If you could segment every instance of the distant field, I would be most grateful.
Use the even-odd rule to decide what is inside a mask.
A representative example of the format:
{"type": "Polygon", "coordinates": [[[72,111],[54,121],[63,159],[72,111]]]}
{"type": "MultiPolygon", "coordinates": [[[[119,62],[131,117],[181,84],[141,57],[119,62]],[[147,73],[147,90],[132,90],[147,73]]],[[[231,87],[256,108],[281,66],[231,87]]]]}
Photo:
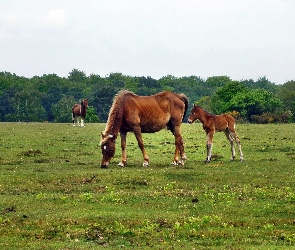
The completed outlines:
{"type": "Polygon", "coordinates": [[[241,140],[245,160],[230,162],[230,147],[223,133],[217,133],[214,138],[213,161],[208,164],[203,163],[206,156],[205,135],[199,123],[183,124],[182,129],[187,159],[184,166],[172,166],[174,147],[174,138],[170,132],[166,130],[153,134],[144,134],[144,140],[150,159],[150,167],[146,168],[142,167],[143,159],[133,134],[127,134],[128,166],[124,168],[116,167],[121,158],[120,137],[117,141],[117,151],[108,169],[100,169],[101,151],[99,146],[100,134],[104,129],[105,124],[86,124],[85,128],[73,127],[69,124],[39,123],[0,123],[0,249],[136,249],[274,249],[295,247],[295,157],[294,124],[262,125],[237,124],[237,132],[241,140]]]}

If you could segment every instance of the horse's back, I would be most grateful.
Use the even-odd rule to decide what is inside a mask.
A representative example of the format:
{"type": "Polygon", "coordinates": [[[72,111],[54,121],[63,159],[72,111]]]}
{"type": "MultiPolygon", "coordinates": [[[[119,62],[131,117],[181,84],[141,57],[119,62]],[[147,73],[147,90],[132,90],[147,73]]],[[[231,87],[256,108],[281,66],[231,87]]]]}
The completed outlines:
{"type": "Polygon", "coordinates": [[[224,114],[225,118],[228,122],[229,123],[233,123],[234,125],[235,121],[235,120],[233,116],[229,114],[224,114]]]}
{"type": "Polygon", "coordinates": [[[72,108],[72,112],[75,112],[77,109],[77,107],[78,109],[80,105],[78,104],[74,104],[74,106],[72,108]]]}
{"type": "MultiPolygon", "coordinates": [[[[171,118],[176,116],[172,113],[177,112],[177,116],[179,119],[180,114],[184,114],[185,105],[178,95],[171,92],[162,92],[157,94],[149,96],[138,96],[134,94],[129,94],[124,97],[123,108],[124,109],[123,120],[127,123],[128,126],[139,125],[141,126],[142,132],[155,132],[160,130],[167,126],[167,124],[171,118]]],[[[181,117],[180,124],[182,120],[182,115],[181,117]]]]}

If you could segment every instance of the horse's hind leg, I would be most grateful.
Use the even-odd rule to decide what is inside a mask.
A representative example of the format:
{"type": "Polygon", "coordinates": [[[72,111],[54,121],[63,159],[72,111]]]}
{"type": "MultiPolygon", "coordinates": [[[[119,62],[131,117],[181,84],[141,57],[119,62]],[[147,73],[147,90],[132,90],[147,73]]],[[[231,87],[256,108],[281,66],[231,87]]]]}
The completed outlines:
{"type": "Polygon", "coordinates": [[[243,161],[244,157],[242,152],[240,140],[237,134],[235,133],[233,133],[234,137],[239,149],[240,157],[240,161],[243,161]]]}
{"type": "Polygon", "coordinates": [[[232,155],[231,160],[232,162],[235,158],[235,152],[234,141],[233,143],[234,139],[230,130],[227,128],[224,132],[226,136],[230,143],[231,147],[231,151],[232,155]]]}
{"type": "Polygon", "coordinates": [[[139,146],[142,152],[144,160],[143,165],[145,167],[149,166],[149,158],[145,150],[144,145],[142,138],[141,129],[139,126],[137,126],[133,128],[133,131],[135,135],[138,142],[138,146],[139,146]]]}
{"type": "Polygon", "coordinates": [[[183,138],[182,137],[180,131],[180,127],[175,127],[173,132],[172,130],[171,130],[175,137],[175,148],[174,161],[173,159],[172,165],[184,165],[184,162],[187,158],[184,152],[183,138]],[[180,154],[181,159],[179,161],[178,156],[180,154]]]}
{"type": "Polygon", "coordinates": [[[207,133],[207,140],[206,144],[207,152],[207,157],[205,161],[205,162],[209,163],[211,160],[212,156],[213,140],[214,131],[212,132],[207,133]]]}
{"type": "MultiPolygon", "coordinates": [[[[228,128],[228,133],[227,137],[229,138],[231,139],[229,139],[231,143],[232,149],[234,151],[234,140],[236,141],[239,151],[240,157],[240,161],[243,161],[244,157],[242,152],[240,140],[238,136],[235,131],[230,131],[228,128]]],[[[234,158],[234,153],[233,152],[233,157],[232,161],[234,158]]]]}

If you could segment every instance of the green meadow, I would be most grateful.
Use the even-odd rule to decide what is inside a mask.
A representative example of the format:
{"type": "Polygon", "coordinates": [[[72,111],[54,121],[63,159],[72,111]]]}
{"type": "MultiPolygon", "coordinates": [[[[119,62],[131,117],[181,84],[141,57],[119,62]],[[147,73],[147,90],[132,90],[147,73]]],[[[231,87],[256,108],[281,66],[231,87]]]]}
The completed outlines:
{"type": "Polygon", "coordinates": [[[295,157],[294,124],[271,124],[267,125],[237,124],[237,132],[240,138],[245,159],[240,163],[237,150],[237,160],[230,163],[230,146],[223,133],[216,133],[214,139],[212,163],[204,163],[206,156],[206,137],[200,123],[183,124],[182,131],[187,159],[184,166],[172,166],[174,147],[174,138],[169,131],[163,130],[157,133],[143,135],[145,144],[150,160],[150,167],[142,167],[142,155],[132,132],[127,137],[128,166],[124,168],[117,167],[121,157],[120,138],[118,136],[116,153],[108,169],[100,169],[101,155],[100,140],[105,124],[86,124],[86,128],[74,127],[70,124],[42,123],[0,123],[0,249],[268,249],[295,248],[295,157]]]}

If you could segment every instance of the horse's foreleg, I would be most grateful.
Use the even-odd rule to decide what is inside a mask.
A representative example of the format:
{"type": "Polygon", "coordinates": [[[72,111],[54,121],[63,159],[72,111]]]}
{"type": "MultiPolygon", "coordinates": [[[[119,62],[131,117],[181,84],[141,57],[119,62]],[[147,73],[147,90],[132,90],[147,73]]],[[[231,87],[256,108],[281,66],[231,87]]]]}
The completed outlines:
{"type": "Polygon", "coordinates": [[[212,155],[213,139],[214,132],[211,132],[207,133],[206,145],[207,151],[207,157],[205,161],[205,162],[209,163],[211,161],[212,155]]]}
{"type": "Polygon", "coordinates": [[[127,158],[126,145],[126,141],[127,133],[120,132],[121,142],[122,153],[122,157],[121,162],[119,162],[118,166],[124,167],[125,165],[126,167],[127,162],[127,158]]]}
{"type": "Polygon", "coordinates": [[[232,162],[235,158],[235,152],[234,143],[234,139],[230,130],[228,129],[227,129],[224,131],[227,138],[230,143],[231,147],[231,151],[232,155],[231,160],[232,162]]]}
{"type": "Polygon", "coordinates": [[[142,152],[144,160],[143,165],[145,167],[149,166],[149,158],[145,150],[143,141],[141,132],[141,128],[139,127],[135,127],[137,128],[133,128],[134,133],[138,142],[138,146],[139,146],[142,152]]]}
{"type": "Polygon", "coordinates": [[[72,113],[72,123],[74,127],[75,125],[75,115],[76,114],[72,113]]]}
{"type": "Polygon", "coordinates": [[[82,127],[86,126],[84,124],[84,119],[85,118],[81,117],[81,127],[82,127]]]}

